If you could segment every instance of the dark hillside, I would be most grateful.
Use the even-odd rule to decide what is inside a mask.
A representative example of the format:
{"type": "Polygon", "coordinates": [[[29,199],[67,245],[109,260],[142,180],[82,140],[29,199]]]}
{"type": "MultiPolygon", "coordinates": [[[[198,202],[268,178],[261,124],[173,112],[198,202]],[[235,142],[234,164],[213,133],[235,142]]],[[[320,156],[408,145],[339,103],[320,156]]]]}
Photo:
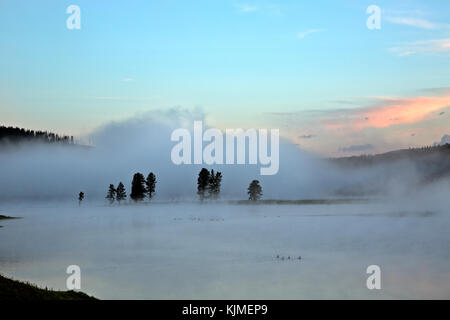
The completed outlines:
{"type": "Polygon", "coordinates": [[[12,127],[0,126],[0,144],[8,143],[11,144],[15,144],[23,142],[40,142],[49,143],[70,144],[74,144],[73,136],[61,135],[46,131],[37,131],[21,128],[16,127],[12,127]]]}

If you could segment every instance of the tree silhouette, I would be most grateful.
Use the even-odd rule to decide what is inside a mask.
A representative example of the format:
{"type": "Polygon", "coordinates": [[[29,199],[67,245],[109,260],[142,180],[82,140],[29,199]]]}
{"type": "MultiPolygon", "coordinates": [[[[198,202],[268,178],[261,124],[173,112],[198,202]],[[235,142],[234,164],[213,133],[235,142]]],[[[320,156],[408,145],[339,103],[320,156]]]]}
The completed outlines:
{"type": "Polygon", "coordinates": [[[116,189],[115,189],[113,184],[110,184],[109,187],[109,189],[107,193],[106,199],[108,199],[109,203],[112,204],[113,204],[116,198],[116,193],[117,193],[116,189]]]}
{"type": "Polygon", "coordinates": [[[79,205],[80,207],[82,200],[83,202],[84,197],[84,193],[82,192],[80,192],[78,197],[79,205]]]}
{"type": "Polygon", "coordinates": [[[250,184],[248,188],[249,200],[254,201],[256,201],[260,199],[262,195],[262,188],[260,185],[258,180],[253,180],[250,184]]]}
{"type": "Polygon", "coordinates": [[[218,199],[220,194],[220,191],[222,176],[221,172],[214,173],[214,170],[211,170],[208,185],[209,198],[214,199],[218,199]]]}
{"type": "Polygon", "coordinates": [[[145,180],[144,176],[140,173],[139,172],[134,174],[132,182],[130,198],[134,201],[136,202],[138,201],[142,201],[145,197],[146,191],[145,184],[145,180]]]}
{"type": "Polygon", "coordinates": [[[0,143],[6,141],[13,143],[16,143],[24,141],[33,141],[50,143],[73,144],[73,136],[69,136],[65,135],[61,136],[57,134],[45,131],[37,131],[15,127],[0,126],[0,143]]]}
{"type": "Polygon", "coordinates": [[[120,182],[117,187],[116,192],[116,199],[119,203],[119,205],[121,201],[125,200],[127,196],[126,193],[125,188],[122,182],[120,182]]]}
{"type": "Polygon", "coordinates": [[[156,180],[156,176],[151,172],[147,177],[146,181],[145,182],[147,194],[148,198],[151,200],[155,191],[156,180]]]}
{"type": "Polygon", "coordinates": [[[202,168],[200,172],[199,173],[197,183],[197,194],[198,194],[201,201],[203,201],[207,196],[208,186],[210,178],[210,174],[208,170],[206,168],[202,168]]]}

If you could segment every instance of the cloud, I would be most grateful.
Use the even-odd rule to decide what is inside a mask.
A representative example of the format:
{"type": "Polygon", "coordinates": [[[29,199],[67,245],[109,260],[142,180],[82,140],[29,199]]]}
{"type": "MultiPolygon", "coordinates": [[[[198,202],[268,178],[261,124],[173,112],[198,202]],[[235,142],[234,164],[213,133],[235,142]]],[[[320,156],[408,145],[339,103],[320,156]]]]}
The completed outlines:
{"type": "Polygon", "coordinates": [[[258,7],[252,5],[246,4],[236,4],[235,6],[238,11],[244,13],[248,13],[253,12],[258,10],[258,7]]]}
{"type": "Polygon", "coordinates": [[[119,100],[123,99],[121,97],[111,96],[87,96],[84,98],[88,99],[103,100],[119,100]]]}
{"type": "Polygon", "coordinates": [[[350,152],[358,152],[371,150],[374,148],[373,145],[369,144],[364,144],[366,145],[352,145],[348,147],[339,148],[339,152],[347,153],[350,152]]]}
{"type": "Polygon", "coordinates": [[[415,89],[415,95],[407,97],[378,97],[362,96],[348,97],[342,102],[349,105],[343,109],[338,105],[328,105],[318,109],[304,109],[287,112],[264,112],[265,121],[280,128],[288,127],[282,134],[297,143],[302,143],[302,148],[320,154],[326,154],[330,156],[342,156],[337,148],[358,144],[370,143],[375,147],[371,152],[383,152],[415,146],[423,146],[438,141],[436,137],[446,133],[448,126],[445,122],[450,106],[450,88],[442,87],[415,89]],[[307,139],[310,134],[315,136],[311,139],[307,139]],[[411,133],[416,133],[413,139],[411,133]]]}
{"type": "Polygon", "coordinates": [[[337,104],[352,105],[357,105],[361,103],[361,98],[359,97],[350,97],[352,98],[344,99],[330,100],[329,102],[337,104]]]}
{"type": "Polygon", "coordinates": [[[121,81],[126,82],[132,82],[135,80],[132,78],[125,78],[121,81]]]}
{"type": "Polygon", "coordinates": [[[82,98],[86,99],[103,100],[123,100],[132,101],[153,100],[162,98],[162,97],[158,95],[153,95],[155,96],[139,97],[135,97],[115,96],[85,96],[82,98]]]}
{"type": "Polygon", "coordinates": [[[450,95],[450,86],[445,86],[447,87],[441,87],[429,88],[421,89],[420,92],[430,93],[436,95],[441,95],[449,93],[450,95]]]}
{"type": "Polygon", "coordinates": [[[394,24],[410,26],[418,28],[427,29],[435,29],[439,26],[438,25],[421,18],[401,17],[393,17],[389,16],[384,19],[387,21],[394,24]]]}
{"type": "Polygon", "coordinates": [[[303,39],[307,36],[314,33],[322,32],[325,30],[319,29],[308,29],[308,30],[301,32],[297,33],[297,38],[299,39],[303,39]]]}
{"type": "Polygon", "coordinates": [[[416,54],[416,52],[414,51],[404,51],[406,52],[402,52],[397,55],[399,56],[407,56],[416,54]]]}
{"type": "Polygon", "coordinates": [[[388,10],[383,10],[383,20],[393,24],[416,28],[424,29],[428,30],[445,29],[450,29],[450,24],[433,21],[429,19],[432,14],[421,10],[400,10],[402,11],[394,10],[388,10]]]}
{"type": "Polygon", "coordinates": [[[245,3],[241,3],[239,4],[234,4],[234,6],[237,11],[238,12],[242,14],[252,14],[256,13],[261,14],[267,16],[280,16],[282,15],[282,11],[280,5],[271,3],[258,3],[258,5],[251,4],[245,3]]]}
{"type": "Polygon", "coordinates": [[[355,132],[363,130],[365,128],[386,128],[394,125],[409,124],[416,123],[429,118],[433,117],[433,113],[438,112],[450,105],[450,93],[436,97],[419,97],[398,99],[388,98],[379,98],[375,105],[367,107],[349,110],[339,117],[325,119],[321,122],[328,128],[339,130],[343,129],[351,132],[355,132]]]}
{"type": "Polygon", "coordinates": [[[450,52],[450,38],[446,38],[442,39],[429,40],[421,41],[417,41],[404,44],[394,47],[390,48],[390,51],[400,56],[406,56],[419,53],[441,53],[450,52]]]}
{"type": "MultiPolygon", "coordinates": [[[[321,196],[330,186],[330,176],[335,174],[339,175],[331,184],[340,185],[347,175],[341,176],[325,162],[301,150],[294,144],[281,137],[279,146],[280,158],[280,171],[275,176],[260,176],[259,165],[175,165],[171,159],[172,148],[178,143],[171,140],[171,135],[175,129],[184,128],[190,132],[193,140],[192,129],[194,120],[204,121],[204,131],[209,127],[205,115],[200,109],[190,110],[182,108],[167,109],[150,111],[132,118],[107,123],[88,136],[95,147],[84,148],[60,145],[25,145],[0,152],[0,201],[5,198],[30,196],[39,197],[58,197],[72,199],[81,191],[85,192],[88,201],[96,199],[103,202],[109,184],[123,182],[129,194],[131,178],[135,172],[141,172],[146,175],[151,171],[155,173],[158,181],[156,199],[162,200],[177,199],[197,200],[196,177],[202,167],[221,171],[224,176],[221,195],[223,199],[245,199],[249,182],[258,177],[264,187],[264,197],[280,199],[321,196]]],[[[202,142],[203,149],[209,143],[202,142]]]]}
{"type": "Polygon", "coordinates": [[[302,114],[301,113],[300,111],[295,111],[293,112],[265,112],[266,115],[275,116],[290,116],[302,114]]]}

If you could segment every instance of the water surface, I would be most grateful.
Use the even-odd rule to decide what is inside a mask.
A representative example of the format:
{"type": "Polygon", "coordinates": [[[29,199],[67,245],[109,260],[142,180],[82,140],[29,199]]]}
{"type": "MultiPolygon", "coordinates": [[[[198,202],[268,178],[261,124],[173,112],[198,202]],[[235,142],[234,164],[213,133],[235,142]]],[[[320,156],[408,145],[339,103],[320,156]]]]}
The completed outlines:
{"type": "Polygon", "coordinates": [[[190,203],[110,206],[87,204],[81,207],[71,204],[38,204],[30,205],[6,205],[0,208],[0,214],[23,217],[23,219],[2,221],[0,232],[0,270],[3,275],[57,289],[65,289],[67,265],[80,265],[82,276],[81,285],[83,291],[100,298],[121,299],[283,299],[422,298],[450,298],[450,213],[445,211],[430,211],[394,204],[368,203],[329,205],[235,205],[223,204],[199,205],[190,203]],[[381,266],[382,275],[382,289],[369,291],[366,286],[366,268],[373,264],[381,266]]]}

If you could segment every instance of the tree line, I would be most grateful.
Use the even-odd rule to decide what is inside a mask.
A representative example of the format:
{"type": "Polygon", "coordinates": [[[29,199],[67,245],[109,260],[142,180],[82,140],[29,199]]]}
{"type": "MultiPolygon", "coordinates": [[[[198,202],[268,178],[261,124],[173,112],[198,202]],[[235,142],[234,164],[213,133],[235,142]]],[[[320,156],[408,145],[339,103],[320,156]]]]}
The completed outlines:
{"type": "MultiPolygon", "coordinates": [[[[132,181],[131,188],[130,199],[135,202],[139,202],[144,200],[145,198],[152,199],[156,189],[156,175],[151,171],[145,179],[143,174],[139,172],[134,174],[132,181]]],[[[106,197],[110,204],[113,204],[116,200],[119,204],[127,198],[127,194],[123,183],[119,181],[117,188],[112,184],[109,185],[108,191],[106,197]]]]}
{"type": "MultiPolygon", "coordinates": [[[[198,174],[197,185],[197,194],[201,202],[208,200],[217,200],[220,196],[222,177],[222,173],[202,168],[198,174]]],[[[156,190],[156,176],[152,171],[148,175],[146,179],[142,173],[138,172],[133,175],[133,178],[131,184],[131,192],[129,196],[131,201],[136,202],[144,201],[147,197],[150,202],[154,195],[156,190]]],[[[105,198],[106,198],[111,205],[115,202],[119,204],[127,199],[127,194],[123,183],[120,181],[116,188],[114,184],[110,184],[105,198]]],[[[262,193],[262,188],[258,180],[253,180],[247,189],[248,199],[252,201],[260,200],[262,193]]],[[[84,198],[84,193],[80,191],[78,198],[80,205],[84,198]]]]}
{"type": "Polygon", "coordinates": [[[221,172],[215,172],[212,169],[211,172],[205,168],[202,168],[198,175],[197,184],[197,193],[201,201],[204,201],[206,199],[210,199],[214,200],[219,198],[220,194],[220,190],[222,178],[221,172]]]}
{"type": "MultiPolygon", "coordinates": [[[[209,171],[205,168],[202,168],[198,175],[197,184],[197,193],[201,202],[202,201],[209,199],[215,200],[219,198],[222,178],[222,172],[214,172],[214,170],[209,171]]],[[[262,188],[258,180],[253,180],[250,184],[247,190],[249,200],[254,201],[260,200],[262,196],[262,188]]]]}
{"type": "Polygon", "coordinates": [[[34,141],[51,143],[74,144],[74,140],[73,136],[63,135],[62,136],[51,132],[45,131],[38,131],[16,127],[12,127],[0,126],[0,142],[6,140],[10,142],[15,143],[26,141],[34,141]]]}

